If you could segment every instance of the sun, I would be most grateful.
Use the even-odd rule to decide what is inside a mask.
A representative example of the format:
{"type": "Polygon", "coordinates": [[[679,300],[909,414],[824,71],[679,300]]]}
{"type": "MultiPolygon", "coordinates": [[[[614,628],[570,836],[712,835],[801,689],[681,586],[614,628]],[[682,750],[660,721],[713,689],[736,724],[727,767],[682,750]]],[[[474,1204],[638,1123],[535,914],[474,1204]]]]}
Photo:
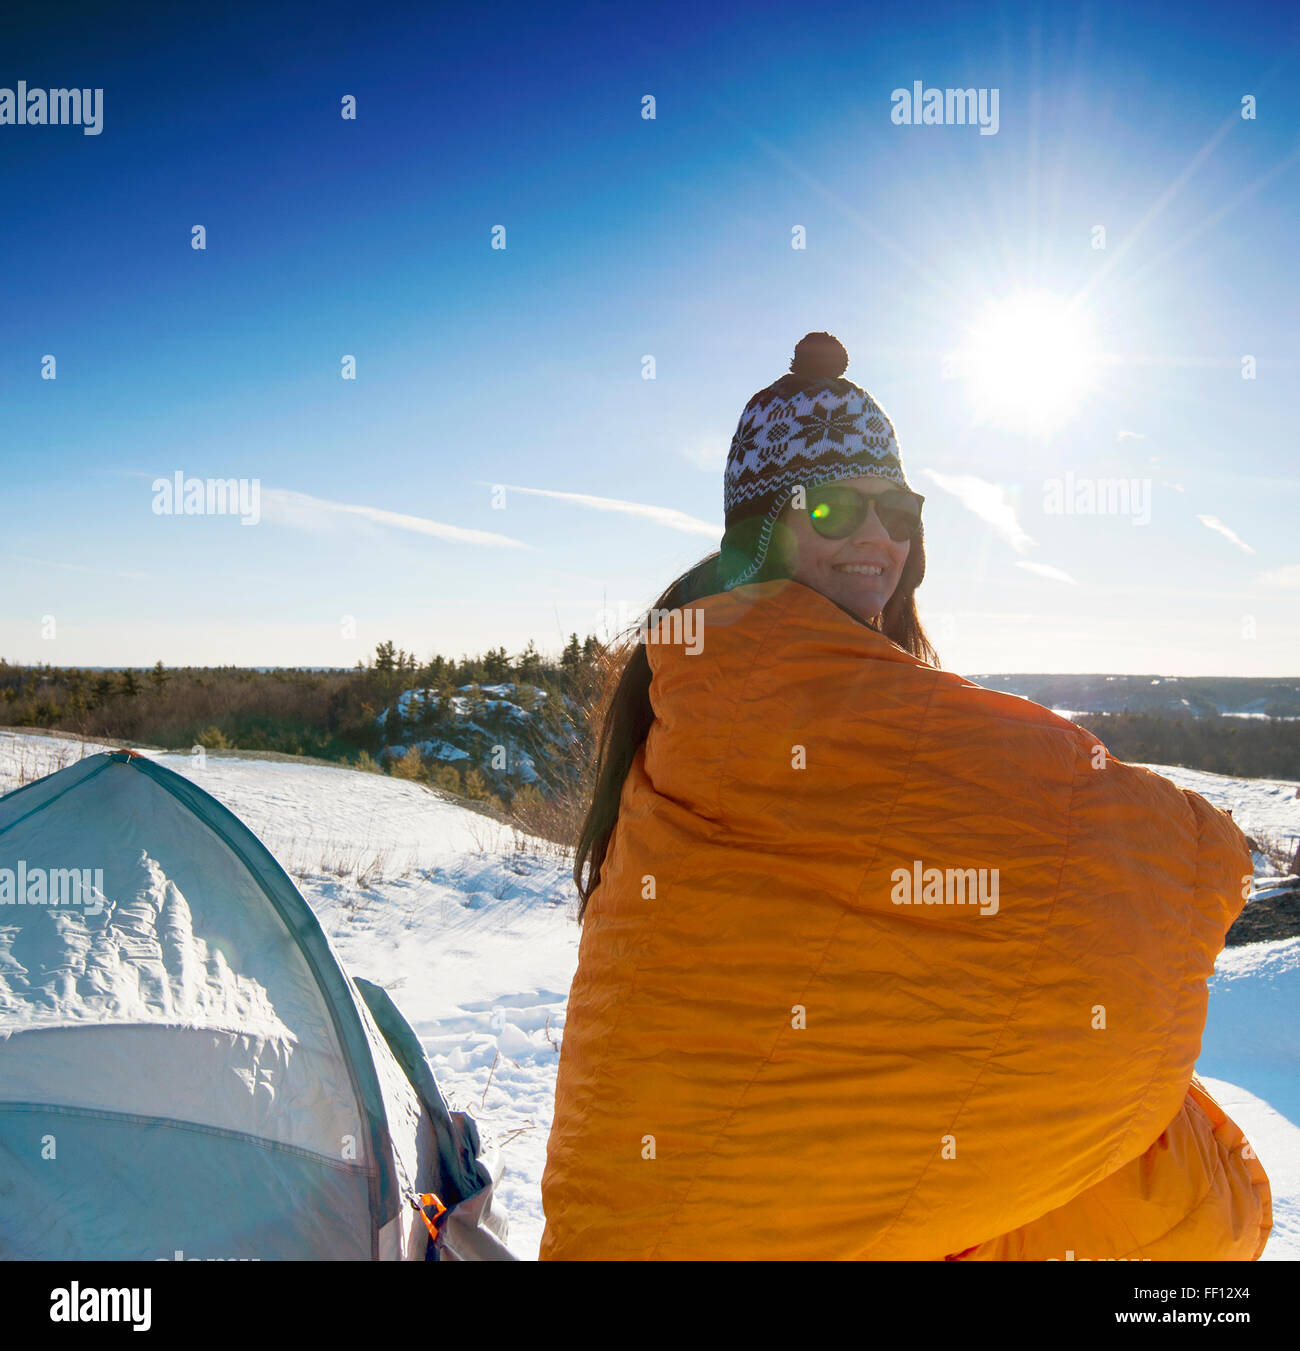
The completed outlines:
{"type": "Polygon", "coordinates": [[[966,344],[959,355],[959,365],[974,406],[976,421],[1031,435],[1048,435],[1070,420],[1096,385],[1099,357],[1093,323],[1080,305],[1044,290],[1023,290],[989,304],[969,328],[966,344]]]}

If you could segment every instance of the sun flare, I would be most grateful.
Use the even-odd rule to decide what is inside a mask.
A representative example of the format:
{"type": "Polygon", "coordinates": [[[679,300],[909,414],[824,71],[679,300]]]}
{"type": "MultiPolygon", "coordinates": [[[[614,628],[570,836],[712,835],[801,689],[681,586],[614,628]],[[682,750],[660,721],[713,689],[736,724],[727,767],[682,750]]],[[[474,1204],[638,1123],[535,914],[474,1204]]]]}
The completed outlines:
{"type": "Polygon", "coordinates": [[[992,302],[970,327],[960,363],[978,421],[1025,433],[1047,435],[1069,420],[1095,385],[1099,358],[1093,324],[1081,307],[1047,291],[1026,291],[992,302]]]}

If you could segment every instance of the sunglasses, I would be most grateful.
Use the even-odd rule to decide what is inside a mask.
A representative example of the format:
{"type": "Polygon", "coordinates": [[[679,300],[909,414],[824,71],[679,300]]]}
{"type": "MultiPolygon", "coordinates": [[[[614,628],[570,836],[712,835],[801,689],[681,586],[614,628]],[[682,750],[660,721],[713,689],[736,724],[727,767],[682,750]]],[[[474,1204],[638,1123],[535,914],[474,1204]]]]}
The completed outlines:
{"type": "Polygon", "coordinates": [[[864,493],[842,483],[826,483],[810,489],[806,495],[810,522],[819,535],[831,539],[843,539],[857,532],[867,517],[873,503],[878,519],[893,541],[901,541],[913,538],[920,532],[923,495],[904,489],[890,489],[875,493],[864,493]]]}

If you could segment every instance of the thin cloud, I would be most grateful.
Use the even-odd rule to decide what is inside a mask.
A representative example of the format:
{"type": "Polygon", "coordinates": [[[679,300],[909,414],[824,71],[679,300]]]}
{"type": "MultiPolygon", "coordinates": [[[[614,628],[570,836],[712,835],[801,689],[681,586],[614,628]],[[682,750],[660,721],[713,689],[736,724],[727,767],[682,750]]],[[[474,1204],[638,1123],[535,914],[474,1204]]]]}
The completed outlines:
{"type": "Polygon", "coordinates": [[[1117,440],[1133,439],[1137,440],[1141,440],[1145,439],[1145,434],[1126,429],[1121,429],[1117,431],[1117,440]]]}
{"type": "Polygon", "coordinates": [[[1254,554],[1255,550],[1247,544],[1230,528],[1213,515],[1198,514],[1197,519],[1209,529],[1218,532],[1239,548],[1248,553],[1254,554]]]}
{"type": "Polygon", "coordinates": [[[1077,580],[1065,571],[1049,565],[1023,560],[1017,560],[1015,566],[1050,580],[1058,581],[1073,585],[1078,585],[1077,580]]]}
{"type": "Polygon", "coordinates": [[[152,580],[151,574],[111,570],[54,560],[49,560],[23,555],[11,554],[7,556],[17,561],[33,565],[54,568],[96,576],[143,581],[152,580]]]}
{"type": "Polygon", "coordinates": [[[958,498],[963,506],[991,526],[997,534],[1018,553],[1023,553],[1036,543],[1019,524],[1014,505],[1006,499],[1005,490],[999,485],[968,475],[944,475],[928,469],[921,471],[941,488],[958,498]]]}
{"type": "Polygon", "coordinates": [[[496,485],[511,491],[566,501],[597,510],[618,513],[645,518],[665,527],[689,534],[704,535],[716,540],[723,533],[718,524],[704,521],[672,508],[577,493],[521,487],[517,485],[502,484],[496,485]]]}
{"type": "Polygon", "coordinates": [[[1263,572],[1257,579],[1261,584],[1291,589],[1300,588],[1300,564],[1293,564],[1263,572]]]}
{"type": "Polygon", "coordinates": [[[380,526],[462,543],[524,549],[532,547],[523,542],[503,535],[451,525],[425,518],[367,506],[336,502],[285,489],[266,489],[261,494],[263,517],[290,526],[307,529],[329,528],[340,516],[358,517],[380,526]]]}

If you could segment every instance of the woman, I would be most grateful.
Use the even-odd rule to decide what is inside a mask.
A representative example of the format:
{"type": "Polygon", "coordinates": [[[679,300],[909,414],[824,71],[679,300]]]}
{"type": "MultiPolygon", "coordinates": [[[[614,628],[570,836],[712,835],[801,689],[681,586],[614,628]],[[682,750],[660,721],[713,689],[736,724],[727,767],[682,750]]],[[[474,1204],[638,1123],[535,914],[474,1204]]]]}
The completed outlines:
{"type": "Polygon", "coordinates": [[[723,546],[664,592],[624,670],[603,727],[596,789],[575,863],[584,927],[561,1055],[543,1191],[542,1259],[1257,1259],[1272,1227],[1269,1182],[1239,1130],[1193,1076],[1214,964],[1252,871],[1245,839],[1224,813],[1151,772],[1113,760],[1087,732],[1041,707],[942,672],[918,620],[914,596],[925,569],[920,497],[908,488],[890,419],[844,372],[848,355],[828,333],[801,340],[789,373],[749,401],[727,461],[723,546]]]}

